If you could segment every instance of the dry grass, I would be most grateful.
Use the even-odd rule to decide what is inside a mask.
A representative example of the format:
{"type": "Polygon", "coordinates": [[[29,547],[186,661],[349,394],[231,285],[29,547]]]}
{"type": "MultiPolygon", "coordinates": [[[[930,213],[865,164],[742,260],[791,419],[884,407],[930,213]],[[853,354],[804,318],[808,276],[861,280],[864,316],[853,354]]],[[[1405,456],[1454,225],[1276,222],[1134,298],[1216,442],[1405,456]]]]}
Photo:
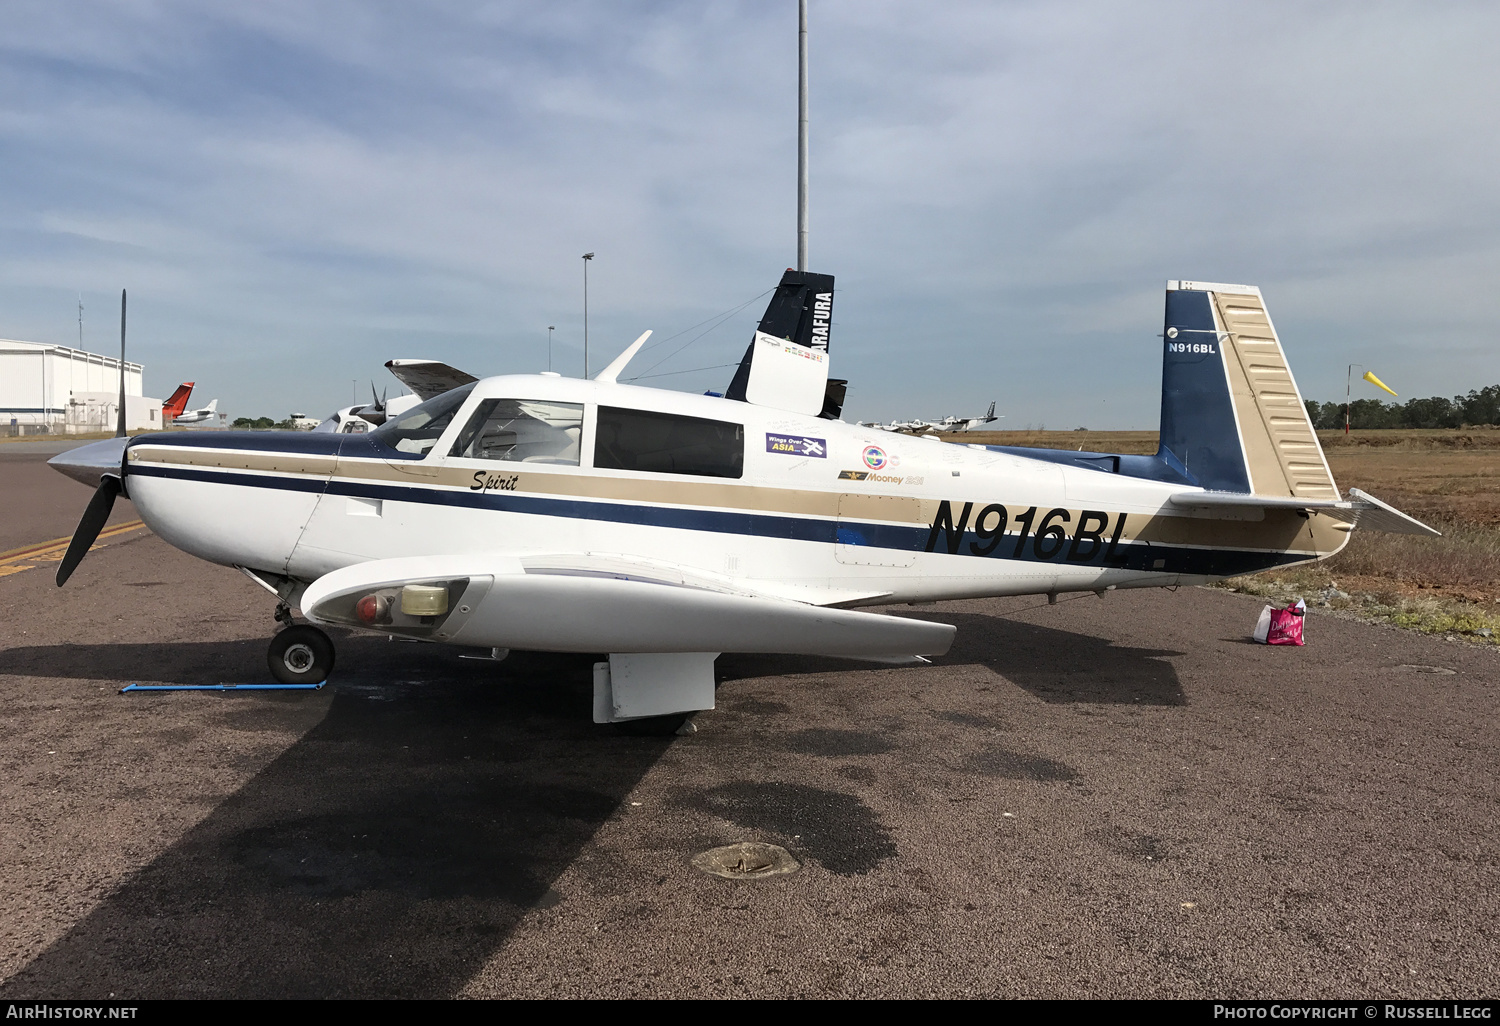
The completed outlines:
{"type": "Polygon", "coordinates": [[[1154,431],[975,431],[938,434],[943,440],[962,443],[1070,450],[1079,450],[1129,454],[1154,454],[1158,448],[1158,432],[1154,431]]]}
{"type": "Polygon", "coordinates": [[[1356,530],[1345,550],[1322,564],[1332,574],[1385,579],[1411,588],[1449,591],[1471,601],[1500,602],[1500,532],[1493,528],[1459,524],[1443,524],[1444,536],[1439,539],[1356,530]]]}
{"type": "Polygon", "coordinates": [[[1390,587],[1384,578],[1337,574],[1327,562],[1307,567],[1227,580],[1218,586],[1229,590],[1264,597],[1283,604],[1304,598],[1310,607],[1346,611],[1362,619],[1386,622],[1401,627],[1489,645],[1500,643],[1500,607],[1493,603],[1480,603],[1440,591],[1412,594],[1390,587]]]}

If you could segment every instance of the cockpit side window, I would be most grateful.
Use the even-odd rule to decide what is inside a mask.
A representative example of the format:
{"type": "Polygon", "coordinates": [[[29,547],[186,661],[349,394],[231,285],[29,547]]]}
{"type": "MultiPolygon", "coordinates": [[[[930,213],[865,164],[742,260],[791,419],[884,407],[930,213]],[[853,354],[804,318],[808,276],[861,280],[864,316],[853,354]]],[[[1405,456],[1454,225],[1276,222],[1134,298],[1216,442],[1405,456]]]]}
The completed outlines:
{"type": "Polygon", "coordinates": [[[483,400],[458,436],[450,454],[460,458],[576,466],[580,463],[580,444],[583,421],[583,404],[497,398],[483,400]]]}
{"type": "Polygon", "coordinates": [[[393,420],[389,420],[370,434],[371,438],[397,451],[425,456],[444,432],[473,389],[475,382],[442,393],[409,410],[393,420]]]}
{"type": "Polygon", "coordinates": [[[599,468],[734,478],[742,477],[744,454],[744,430],[741,424],[648,411],[601,406],[598,411],[594,463],[599,468]]]}

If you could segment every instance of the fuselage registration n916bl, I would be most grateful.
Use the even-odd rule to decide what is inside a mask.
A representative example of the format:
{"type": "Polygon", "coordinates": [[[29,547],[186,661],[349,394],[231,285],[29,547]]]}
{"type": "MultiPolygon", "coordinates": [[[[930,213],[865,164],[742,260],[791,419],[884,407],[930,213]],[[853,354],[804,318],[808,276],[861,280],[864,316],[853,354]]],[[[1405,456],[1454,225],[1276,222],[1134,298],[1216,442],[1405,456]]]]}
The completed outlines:
{"type": "Polygon", "coordinates": [[[953,626],[856,608],[953,599],[1195,584],[1326,557],[1342,549],[1354,527],[1437,533],[1360,491],[1340,497],[1257,288],[1189,282],[1168,283],[1160,450],[1151,456],[985,446],[894,434],[838,421],[845,383],[827,378],[832,277],[787,271],[724,398],[621,385],[616,379],[645,336],[592,381],[545,374],[489,377],[442,391],[364,435],[272,432],[163,433],[94,444],[53,459],[60,471],[99,487],[58,573],[61,584],[86,552],[116,494],[126,493],[157,536],[192,555],[242,570],[277,596],[277,618],[289,625],[271,641],[270,668],[284,682],[322,681],[333,665],[333,643],[317,627],[291,623],[293,607],[312,623],[485,649],[608,653],[596,667],[595,718],[605,723],[713,708],[713,660],[723,651],[813,654],[902,663],[947,652],[953,626]]]}

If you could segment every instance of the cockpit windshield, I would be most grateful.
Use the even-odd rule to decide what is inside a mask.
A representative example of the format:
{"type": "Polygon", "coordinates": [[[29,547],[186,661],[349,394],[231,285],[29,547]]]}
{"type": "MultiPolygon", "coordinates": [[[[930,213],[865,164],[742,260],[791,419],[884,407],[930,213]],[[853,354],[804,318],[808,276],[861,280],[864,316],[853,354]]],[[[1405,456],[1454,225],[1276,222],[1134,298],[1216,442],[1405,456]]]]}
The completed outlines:
{"type": "Polygon", "coordinates": [[[382,425],[370,434],[371,438],[397,451],[425,456],[443,433],[476,384],[475,382],[452,389],[426,401],[382,425]]]}

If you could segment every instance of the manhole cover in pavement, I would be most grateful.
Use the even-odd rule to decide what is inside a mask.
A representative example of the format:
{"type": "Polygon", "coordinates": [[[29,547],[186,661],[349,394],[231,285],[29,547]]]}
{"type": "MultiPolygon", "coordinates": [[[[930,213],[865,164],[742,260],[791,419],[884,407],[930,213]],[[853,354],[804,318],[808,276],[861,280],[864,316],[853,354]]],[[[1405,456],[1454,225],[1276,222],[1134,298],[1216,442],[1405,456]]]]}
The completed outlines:
{"type": "Polygon", "coordinates": [[[741,842],[703,852],[692,859],[692,864],[703,872],[731,879],[756,879],[795,872],[800,866],[787,850],[777,845],[755,842],[741,842]]]}
{"type": "Polygon", "coordinates": [[[1419,664],[1401,664],[1396,667],[1397,670],[1403,670],[1433,674],[1444,675],[1455,675],[1457,671],[1442,666],[1419,664]]]}

